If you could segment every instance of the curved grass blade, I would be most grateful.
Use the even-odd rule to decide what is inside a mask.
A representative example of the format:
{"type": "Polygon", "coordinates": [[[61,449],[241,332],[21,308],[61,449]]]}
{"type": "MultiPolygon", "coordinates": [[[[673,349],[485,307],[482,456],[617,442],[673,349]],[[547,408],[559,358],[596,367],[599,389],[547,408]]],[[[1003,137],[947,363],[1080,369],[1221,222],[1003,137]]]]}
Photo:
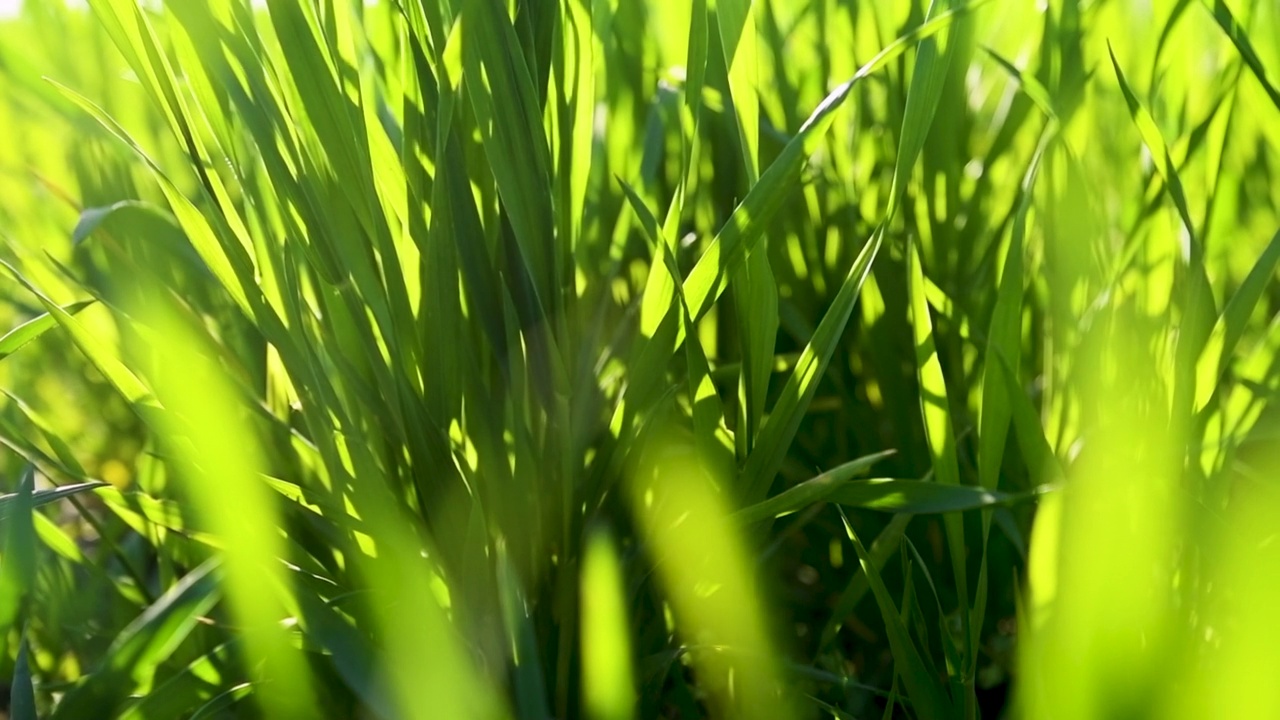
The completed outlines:
{"type": "Polygon", "coordinates": [[[70,335],[74,343],[111,383],[124,398],[142,410],[160,408],[150,392],[134,374],[76,321],[71,315],[60,306],[54,303],[25,278],[16,268],[4,260],[0,260],[0,266],[29,291],[35,295],[48,312],[70,335]]]}
{"type": "Polygon", "coordinates": [[[223,692],[199,708],[196,712],[192,714],[190,720],[198,720],[206,718],[218,717],[246,697],[252,692],[252,685],[248,683],[242,683],[223,692]]]}
{"type": "Polygon", "coordinates": [[[199,621],[216,603],[220,598],[218,560],[211,559],[186,575],[120,633],[109,648],[101,667],[88,675],[62,699],[52,717],[57,719],[74,720],[78,718],[112,716],[140,681],[150,675],[186,638],[199,621]]]}
{"type": "Polygon", "coordinates": [[[1024,72],[993,49],[984,45],[983,50],[1003,69],[1013,78],[1025,95],[1049,118],[1053,120],[1058,119],[1051,93],[1044,86],[1035,76],[1024,72]]]}
{"type": "Polygon", "coordinates": [[[172,673],[169,677],[131,704],[118,715],[119,720],[148,720],[152,718],[185,717],[216,694],[222,674],[218,668],[226,667],[231,658],[231,652],[240,642],[236,639],[232,639],[199,656],[182,669],[172,673]]]}
{"type": "Polygon", "coordinates": [[[888,450],[848,462],[801,483],[775,496],[737,512],[733,518],[745,524],[775,518],[798,511],[826,499],[843,485],[853,478],[866,472],[876,463],[895,454],[894,450],[888,450]]]}
{"type": "Polygon", "coordinates": [[[1273,280],[1277,266],[1280,262],[1280,232],[1277,232],[1233,296],[1228,301],[1209,336],[1204,352],[1199,359],[1196,374],[1196,412],[1203,410],[1218,386],[1218,381],[1222,371],[1243,335],[1250,317],[1273,280]]]}
{"type": "MultiPolygon", "coordinates": [[[[14,328],[0,338],[0,361],[9,356],[58,325],[58,319],[51,313],[47,312],[14,328]]],[[[74,315],[95,302],[95,300],[87,300],[62,306],[62,311],[68,315],[74,315]]]]}

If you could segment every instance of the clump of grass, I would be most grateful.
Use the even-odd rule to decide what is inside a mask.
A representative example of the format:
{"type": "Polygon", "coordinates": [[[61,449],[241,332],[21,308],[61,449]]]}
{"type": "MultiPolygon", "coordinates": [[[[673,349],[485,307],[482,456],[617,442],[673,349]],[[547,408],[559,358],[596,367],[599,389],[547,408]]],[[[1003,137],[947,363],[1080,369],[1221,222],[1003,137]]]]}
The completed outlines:
{"type": "Polygon", "coordinates": [[[1264,3],[1027,3],[732,0],[182,1],[90,0],[87,13],[51,0],[29,0],[19,17],[0,20],[0,122],[16,139],[0,148],[0,253],[6,278],[0,342],[0,467],[11,493],[0,498],[0,611],[12,717],[863,717],[946,717],[1271,714],[1278,699],[1259,670],[1275,664],[1268,518],[1278,372],[1274,359],[1280,197],[1268,180],[1276,154],[1276,12],[1264,3]]]}

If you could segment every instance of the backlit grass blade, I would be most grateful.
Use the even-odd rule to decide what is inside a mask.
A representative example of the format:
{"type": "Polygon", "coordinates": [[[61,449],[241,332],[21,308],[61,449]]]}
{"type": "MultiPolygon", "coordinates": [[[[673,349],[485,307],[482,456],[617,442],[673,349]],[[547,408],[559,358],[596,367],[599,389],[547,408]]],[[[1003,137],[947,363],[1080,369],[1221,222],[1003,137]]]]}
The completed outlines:
{"type": "Polygon", "coordinates": [[[934,473],[938,481],[946,485],[959,485],[960,479],[950,407],[944,376],[937,353],[931,317],[923,286],[923,273],[917,247],[909,243],[907,250],[908,285],[910,297],[910,317],[914,332],[918,380],[920,387],[921,412],[928,442],[932,452],[934,473]]]}
{"type": "Polygon", "coordinates": [[[700,319],[723,291],[727,271],[737,266],[761,237],[765,226],[787,197],[787,190],[795,185],[808,158],[816,148],[818,142],[834,120],[833,113],[841,107],[859,83],[907,51],[917,41],[924,42],[948,26],[959,14],[971,11],[987,0],[978,0],[936,14],[886,47],[860,68],[852,78],[828,94],[753,187],[708,247],[685,282],[685,291],[694,320],[700,319]]]}
{"type": "Polygon", "coordinates": [[[764,501],[743,509],[734,514],[734,518],[746,524],[778,517],[795,512],[816,503],[824,501],[834,492],[851,479],[866,473],[874,464],[893,455],[894,451],[889,450],[874,454],[848,462],[790,488],[783,492],[764,501]]]}
{"type": "Polygon", "coordinates": [[[1273,282],[1276,268],[1280,261],[1280,231],[1271,240],[1233,296],[1228,301],[1214,326],[1198,361],[1196,373],[1196,401],[1194,410],[1198,412],[1203,409],[1218,386],[1219,377],[1225,365],[1230,359],[1243,335],[1246,326],[1266,290],[1273,282]]]}
{"type": "MultiPolygon", "coordinates": [[[[45,313],[14,328],[0,338],[0,361],[12,354],[24,346],[58,325],[57,317],[49,313],[45,313]]],[[[71,316],[92,304],[94,300],[86,300],[61,307],[64,313],[71,316]]]]}
{"type": "MultiPolygon", "coordinates": [[[[763,413],[772,369],[778,320],[777,288],[765,245],[749,253],[743,266],[731,276],[738,328],[744,358],[738,393],[738,425],[736,435],[739,458],[745,458],[753,445],[763,413]]],[[[760,122],[758,33],[756,4],[751,0],[724,0],[716,5],[716,16],[725,66],[728,70],[729,106],[736,125],[748,190],[755,185],[760,178],[759,129],[760,122]]]]}
{"type": "Polygon", "coordinates": [[[208,561],[189,573],[131,623],[113,640],[102,667],[94,669],[61,700],[53,717],[57,720],[69,720],[114,712],[130,693],[135,683],[147,676],[183,642],[199,621],[220,598],[217,561],[208,561]]]}
{"type": "Polygon", "coordinates": [[[1007,360],[1001,354],[988,359],[995,362],[999,369],[999,375],[1004,386],[1004,394],[1011,406],[1012,424],[1019,444],[1019,448],[1025,459],[1033,483],[1037,486],[1061,481],[1065,477],[1063,469],[1046,435],[1037,411],[1007,360]]]}
{"type": "Polygon", "coordinates": [[[564,255],[557,244],[568,240],[553,237],[553,214],[548,189],[550,185],[549,154],[546,137],[539,119],[538,91],[535,87],[513,27],[499,3],[488,0],[473,0],[464,5],[462,16],[462,48],[465,82],[472,91],[468,93],[482,136],[489,164],[518,242],[520,256],[533,278],[535,292],[549,312],[556,312],[560,302],[561,274],[553,259],[564,255]],[[502,98],[505,109],[499,113],[495,98],[502,98]]]}
{"type": "MultiPolygon", "coordinates": [[[[946,384],[937,352],[932,322],[923,286],[923,274],[918,250],[914,242],[907,242],[907,285],[909,297],[909,317],[913,331],[921,413],[935,481],[944,487],[960,487],[960,476],[956,450],[956,442],[946,384]]],[[[970,650],[979,641],[973,633],[969,608],[970,599],[964,533],[964,517],[957,514],[946,514],[943,520],[955,586],[961,608],[962,630],[965,639],[964,664],[953,673],[967,680],[969,676],[968,662],[972,654],[970,650]]]]}
{"type": "Polygon", "coordinates": [[[91,336],[72,315],[48,298],[34,286],[14,267],[1,259],[0,266],[16,281],[37,297],[48,313],[70,336],[80,350],[115,387],[125,399],[139,406],[140,410],[157,409],[158,405],[151,393],[133,373],[123,365],[113,352],[97,339],[91,336]]]}
{"type": "Polygon", "coordinates": [[[984,47],[983,50],[1018,83],[1020,88],[1027,97],[1048,117],[1056,120],[1056,114],[1052,97],[1049,91],[1035,76],[1021,70],[1011,62],[989,47],[984,47]]]}
{"type": "MultiPolygon", "coordinates": [[[[1021,367],[1024,267],[1025,244],[1027,233],[1027,220],[1042,157],[1057,133],[1045,132],[1024,177],[989,329],[982,383],[982,400],[979,419],[978,482],[981,487],[991,490],[998,488],[1012,414],[1012,406],[1004,376],[997,365],[1005,360],[1015,367],[1021,367]]],[[[980,637],[985,617],[989,595],[988,558],[987,552],[992,514],[985,511],[982,516],[983,549],[972,617],[975,637],[980,637]]],[[[969,648],[969,669],[972,674],[976,669],[978,647],[974,645],[969,648]]]]}
{"type": "MultiPolygon", "coordinates": [[[[688,390],[694,428],[694,439],[704,460],[712,462],[722,459],[716,436],[724,419],[724,411],[717,391],[710,379],[709,364],[689,313],[681,287],[679,269],[670,243],[663,235],[656,218],[633,187],[624,181],[619,180],[626,196],[654,250],[655,262],[661,261],[666,277],[676,291],[673,301],[680,313],[680,329],[686,332],[685,354],[688,367],[688,390]]],[[[656,264],[650,272],[657,270],[656,264]]],[[[654,348],[662,347],[654,343],[654,348]]]]}
{"type": "MultiPolygon", "coordinates": [[[[803,352],[760,434],[759,441],[744,467],[747,489],[747,502],[757,502],[766,495],[803,416],[841,336],[858,296],[884,241],[884,235],[897,213],[898,185],[905,182],[917,160],[940,97],[949,55],[939,55],[934,37],[930,35],[922,38],[916,60],[916,80],[909,89],[903,132],[895,167],[893,184],[881,223],[858,255],[833,301],[803,352]]],[[[805,126],[809,127],[822,112],[821,107],[805,126]]],[[[863,76],[861,69],[846,89],[863,76]]],[[[838,102],[830,97],[828,103],[838,102]]]]}
{"type": "Polygon", "coordinates": [[[1173,382],[1173,406],[1177,417],[1191,409],[1196,397],[1195,363],[1200,356],[1212,320],[1217,314],[1209,280],[1204,265],[1204,250],[1190,215],[1184,188],[1168,149],[1153,118],[1141,104],[1127,83],[1113,52],[1109,47],[1111,62],[1131,116],[1162,177],[1184,227],[1186,236],[1181,254],[1187,270],[1187,278],[1183,290],[1181,328],[1177,336],[1177,350],[1173,382]]]}
{"type": "Polygon", "coordinates": [[[1235,47],[1278,111],[1280,111],[1280,91],[1272,83],[1246,32],[1234,16],[1225,0],[1202,0],[1203,4],[1211,13],[1215,21],[1235,47]]]}
{"type": "Polygon", "coordinates": [[[883,226],[880,227],[859,254],[834,300],[799,359],[761,430],[759,438],[743,469],[747,502],[758,502],[766,496],[820,380],[843,332],[859,292],[883,243],[883,226]]]}
{"type": "Polygon", "coordinates": [[[153,172],[171,205],[171,209],[199,255],[230,294],[248,313],[249,303],[246,294],[246,287],[253,284],[245,279],[252,276],[251,261],[243,247],[237,244],[226,246],[220,243],[210,223],[153,160],[146,156],[134,140],[97,105],[70,89],[51,81],[57,89],[101,123],[109,132],[141,157],[153,172]]]}
{"type": "Polygon", "coordinates": [[[555,180],[558,189],[556,218],[558,231],[571,249],[564,257],[571,257],[583,241],[582,230],[589,183],[594,157],[594,122],[598,78],[607,72],[605,46],[598,38],[603,37],[610,8],[599,0],[560,0],[560,28],[563,50],[553,60],[555,90],[552,95],[557,110],[558,158],[554,159],[557,169],[555,180]]]}

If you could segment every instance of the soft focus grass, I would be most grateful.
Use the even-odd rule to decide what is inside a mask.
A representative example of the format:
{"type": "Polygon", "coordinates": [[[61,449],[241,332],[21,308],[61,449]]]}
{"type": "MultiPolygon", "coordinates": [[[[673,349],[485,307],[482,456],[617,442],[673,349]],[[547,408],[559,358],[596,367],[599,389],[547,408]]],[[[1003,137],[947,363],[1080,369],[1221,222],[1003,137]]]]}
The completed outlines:
{"type": "Polygon", "coordinates": [[[1280,15],[1273,3],[1244,0],[1079,1],[619,0],[267,0],[89,0],[88,9],[28,0],[20,16],[0,20],[0,487],[0,662],[11,718],[338,717],[351,718],[1270,717],[1280,709],[1275,537],[1280,237],[1280,15]]]}

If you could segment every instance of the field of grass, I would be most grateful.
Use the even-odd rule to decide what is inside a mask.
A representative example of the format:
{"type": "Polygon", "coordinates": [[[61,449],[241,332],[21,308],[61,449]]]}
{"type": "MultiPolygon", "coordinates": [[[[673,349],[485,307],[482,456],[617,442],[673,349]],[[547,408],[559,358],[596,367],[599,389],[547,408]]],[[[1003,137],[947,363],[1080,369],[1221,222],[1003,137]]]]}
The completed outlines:
{"type": "Polygon", "coordinates": [[[1280,283],[1280,6],[1268,0],[465,0],[27,0],[21,14],[0,19],[0,671],[9,718],[727,719],[1280,717],[1280,283]]]}

